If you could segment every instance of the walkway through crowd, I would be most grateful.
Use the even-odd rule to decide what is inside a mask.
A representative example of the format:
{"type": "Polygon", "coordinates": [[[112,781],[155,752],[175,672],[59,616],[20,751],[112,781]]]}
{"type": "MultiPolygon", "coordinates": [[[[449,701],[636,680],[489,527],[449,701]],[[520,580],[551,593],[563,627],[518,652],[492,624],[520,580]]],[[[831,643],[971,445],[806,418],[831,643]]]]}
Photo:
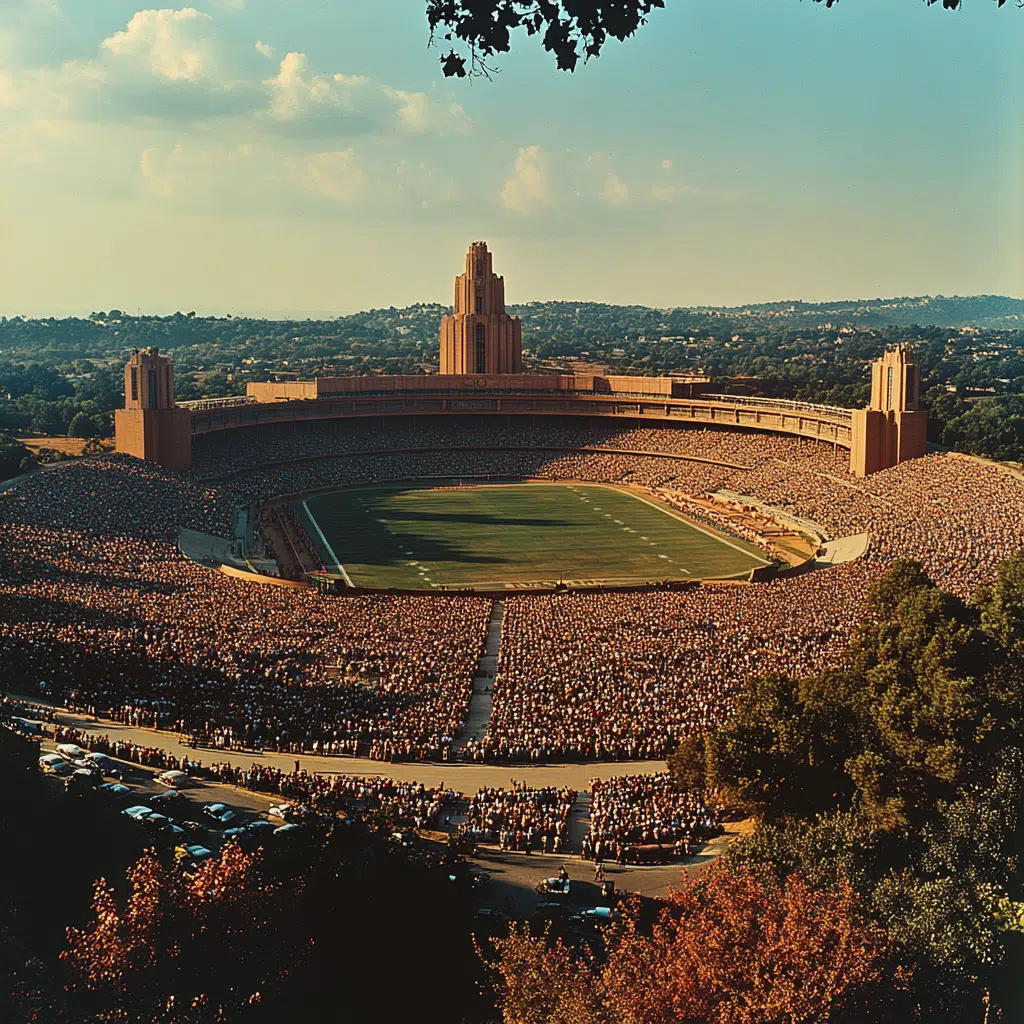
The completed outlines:
{"type": "Polygon", "coordinates": [[[480,741],[487,731],[491,717],[494,685],[504,612],[504,598],[497,598],[493,603],[486,633],[484,651],[479,660],[476,674],[473,680],[473,689],[465,732],[455,742],[453,748],[456,754],[472,741],[480,741]]]}

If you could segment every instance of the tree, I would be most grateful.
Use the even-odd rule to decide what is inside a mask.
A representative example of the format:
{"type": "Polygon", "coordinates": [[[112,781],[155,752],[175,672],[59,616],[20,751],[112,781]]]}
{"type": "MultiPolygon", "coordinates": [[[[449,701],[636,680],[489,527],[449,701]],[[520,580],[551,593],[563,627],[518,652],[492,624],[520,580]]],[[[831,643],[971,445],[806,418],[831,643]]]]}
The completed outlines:
{"type": "Polygon", "coordinates": [[[739,695],[733,717],[708,736],[683,744],[669,763],[680,784],[709,785],[759,817],[752,836],[733,847],[727,859],[785,878],[795,872],[811,886],[829,892],[848,885],[858,895],[860,910],[884,928],[898,954],[917,968],[911,1000],[936,1021],[965,1019],[994,983],[995,967],[1003,955],[1007,902],[1014,886],[1020,788],[1024,772],[1019,736],[1024,703],[1024,555],[1024,551],[1003,562],[994,585],[980,589],[969,605],[931,583],[916,562],[897,563],[868,593],[868,615],[839,667],[803,680],[754,680],[739,695]]]}
{"type": "Polygon", "coordinates": [[[0,480],[4,480],[15,476],[31,467],[32,459],[31,452],[22,444],[4,434],[0,434],[0,480]]]}
{"type": "Polygon", "coordinates": [[[297,894],[290,887],[261,878],[255,858],[242,852],[236,843],[229,843],[220,856],[209,860],[189,879],[150,850],[128,871],[128,895],[122,908],[102,878],[95,885],[92,921],[83,929],[68,929],[69,948],[61,955],[72,971],[86,1007],[93,996],[97,1007],[119,1021],[193,1022],[227,1020],[262,1000],[265,991],[272,990],[299,960],[277,923],[297,894]],[[234,968],[226,970],[222,952],[229,949],[234,968]]]}
{"type": "Polygon", "coordinates": [[[84,412],[79,412],[74,415],[69,424],[68,429],[68,437],[88,439],[96,437],[99,432],[95,422],[90,415],[84,412]]]}
{"type": "Polygon", "coordinates": [[[995,585],[981,588],[972,601],[980,609],[982,627],[999,641],[1004,651],[1015,659],[1024,660],[1024,549],[1002,563],[999,568],[995,585]]]}
{"type": "Polygon", "coordinates": [[[545,937],[533,937],[526,925],[513,924],[506,938],[493,941],[498,960],[495,967],[503,1024],[613,1024],[617,1019],[607,1005],[600,977],[596,970],[560,940],[550,945],[545,937]]]}
{"type": "Polygon", "coordinates": [[[884,931],[861,920],[857,898],[848,885],[816,890],[795,874],[782,881],[766,869],[720,862],[678,891],[672,891],[652,927],[640,902],[627,903],[621,924],[610,932],[608,959],[602,964],[576,955],[560,943],[552,945],[520,928],[495,943],[498,951],[499,999],[505,1024],[758,1024],[793,1024],[848,1019],[862,1022],[887,1019],[887,1001],[883,989],[907,978],[893,963],[884,931]]]}
{"type": "MultiPolygon", "coordinates": [[[[426,10],[432,44],[438,35],[446,42],[455,42],[469,49],[469,59],[452,49],[439,59],[445,77],[487,76],[494,70],[487,62],[498,53],[507,53],[511,47],[511,32],[522,28],[529,35],[541,34],[544,49],[553,54],[560,70],[575,71],[581,57],[585,62],[598,56],[609,37],[622,42],[646,24],[653,10],[665,7],[665,0],[622,0],[614,4],[600,0],[427,0],[426,10]]],[[[943,8],[953,10],[962,7],[962,0],[924,0],[928,7],[940,2],[943,8]]],[[[814,0],[831,8],[839,0],[814,0]]],[[[1001,8],[1007,0],[994,0],[1001,8]]]]}
{"type": "Polygon", "coordinates": [[[0,893],[0,1021],[15,1021],[34,1007],[51,1006],[64,995],[59,991],[63,976],[55,959],[64,943],[67,924],[83,924],[88,918],[91,885],[98,875],[119,876],[138,856],[142,847],[140,829],[94,794],[70,795],[38,771],[39,744],[0,724],[0,789],[4,794],[0,822],[4,835],[4,860],[16,866],[17,884],[5,884],[0,893]],[[67,836],[76,837],[74,856],[68,856],[67,836]]]}

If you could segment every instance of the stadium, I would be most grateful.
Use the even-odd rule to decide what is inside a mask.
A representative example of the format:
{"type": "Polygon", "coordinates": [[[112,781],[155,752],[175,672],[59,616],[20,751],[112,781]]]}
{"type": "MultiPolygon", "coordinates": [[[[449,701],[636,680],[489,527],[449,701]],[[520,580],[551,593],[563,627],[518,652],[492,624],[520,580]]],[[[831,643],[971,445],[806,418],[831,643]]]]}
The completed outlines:
{"type": "MultiPolygon", "coordinates": [[[[0,496],[3,619],[0,646],[13,690],[192,736],[208,746],[375,759],[532,763],[662,759],[683,738],[722,720],[736,691],[753,675],[811,673],[831,663],[846,644],[870,583],[897,559],[918,559],[936,583],[963,597],[992,580],[997,564],[1024,544],[1024,481],[1004,468],[963,457],[914,451],[924,415],[916,411],[916,367],[905,349],[877,364],[872,408],[855,411],[713,395],[710,382],[672,378],[561,378],[499,373],[332,379],[251,386],[245,398],[175,405],[169,360],[150,350],[134,354],[126,370],[126,407],[118,415],[118,452],[31,476],[0,496]],[[477,701],[481,677],[494,684],[483,715],[477,701]]],[[[517,370],[518,342],[485,254],[484,332],[461,310],[442,331],[442,357],[462,336],[484,370],[493,330],[517,370]]],[[[473,288],[476,245],[456,288],[473,288]]],[[[468,357],[448,351],[448,370],[468,357]]]]}

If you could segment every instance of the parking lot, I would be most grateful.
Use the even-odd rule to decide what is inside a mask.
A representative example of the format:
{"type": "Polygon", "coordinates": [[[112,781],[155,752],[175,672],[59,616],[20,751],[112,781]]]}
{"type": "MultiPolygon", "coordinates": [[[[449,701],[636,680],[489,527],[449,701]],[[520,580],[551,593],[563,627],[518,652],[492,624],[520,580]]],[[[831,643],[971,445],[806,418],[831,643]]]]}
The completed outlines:
{"type": "MultiPolygon", "coordinates": [[[[171,831],[169,827],[150,828],[156,845],[165,847],[182,846],[201,846],[215,853],[224,845],[226,830],[247,826],[252,822],[267,819],[267,811],[280,800],[267,795],[216,784],[193,777],[178,788],[159,782],[160,770],[108,757],[106,762],[115,767],[119,777],[104,772],[100,793],[114,807],[122,811],[145,806],[182,831],[171,831]],[[222,804],[229,813],[218,821],[203,809],[210,805],[222,804]],[[125,786],[129,793],[116,792],[111,788],[118,784],[125,786]]],[[[40,750],[41,757],[56,754],[58,745],[51,738],[43,738],[40,750]]],[[[53,775],[54,785],[65,785],[66,776],[53,775]]],[[[139,814],[140,826],[147,827],[145,819],[151,816],[139,814]]],[[[272,825],[281,827],[286,822],[276,817],[272,825]]]]}
{"type": "MultiPolygon", "coordinates": [[[[468,860],[473,869],[487,876],[475,889],[477,904],[511,918],[525,921],[536,916],[538,905],[564,904],[567,914],[608,904],[595,880],[595,865],[573,854],[561,855],[504,851],[496,846],[482,845],[468,860]],[[570,880],[570,893],[553,901],[535,890],[544,879],[556,876],[563,866],[570,880]]],[[[164,806],[158,806],[169,787],[158,782],[159,769],[111,759],[123,776],[118,780],[131,790],[130,794],[110,800],[122,810],[139,805],[159,812],[185,831],[174,838],[155,836],[164,846],[199,845],[215,853],[225,844],[225,831],[266,818],[269,809],[280,802],[280,797],[191,777],[164,806]],[[203,811],[210,804],[223,804],[233,815],[224,826],[203,811]]],[[[604,877],[613,884],[616,898],[626,893],[656,898],[666,895],[670,886],[679,886],[684,874],[692,875],[722,852],[733,837],[728,833],[708,843],[684,863],[621,866],[608,861],[603,865],[604,877]]],[[[588,824],[584,805],[574,808],[574,831],[582,833],[588,824]]],[[[41,744],[41,754],[53,754],[57,744],[47,736],[41,744]]],[[[272,831],[268,828],[260,843],[269,841],[272,831]]],[[[273,823],[279,826],[284,822],[276,818],[273,823]]]]}

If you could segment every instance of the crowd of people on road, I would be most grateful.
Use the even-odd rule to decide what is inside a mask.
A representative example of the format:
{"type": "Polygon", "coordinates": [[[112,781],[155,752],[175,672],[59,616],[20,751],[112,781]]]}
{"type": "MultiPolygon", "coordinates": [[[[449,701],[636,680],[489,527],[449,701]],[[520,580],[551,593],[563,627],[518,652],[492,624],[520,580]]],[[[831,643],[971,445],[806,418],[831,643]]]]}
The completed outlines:
{"type": "Polygon", "coordinates": [[[869,584],[897,557],[919,558],[935,582],[965,597],[993,578],[998,562],[1024,545],[1024,482],[1000,469],[961,457],[934,454],[860,480],[845,471],[845,453],[812,441],[720,430],[591,427],[585,424],[504,424],[464,420],[353,427],[239,444],[241,453],[181,475],[118,454],[88,459],[24,480],[0,497],[0,654],[11,690],[67,703],[126,722],[175,730],[202,749],[375,757],[379,760],[450,760],[468,719],[472,682],[484,645],[491,601],[450,595],[335,597],[236,580],[185,559],[175,544],[180,527],[231,537],[237,507],[301,489],[380,480],[484,475],[631,483],[694,495],[725,489],[814,520],[829,537],[865,531],[871,539],[864,558],[820,572],[751,586],[709,585],[682,592],[520,594],[507,597],[490,724],[484,736],[465,745],[458,755],[477,762],[662,758],[680,738],[722,721],[738,688],[755,674],[808,674],[834,661],[848,640],[869,584]],[[327,456],[271,466],[273,453],[288,452],[327,456]],[[202,478],[214,465],[231,470],[220,480],[202,478]]]}
{"type": "Polygon", "coordinates": [[[361,776],[310,772],[297,767],[293,772],[254,762],[247,768],[228,762],[205,762],[198,758],[176,755],[160,746],[151,746],[58,724],[52,729],[55,743],[75,744],[86,750],[103,753],[116,759],[163,771],[178,770],[191,777],[275,796],[320,812],[333,813],[356,810],[364,812],[390,808],[394,811],[397,825],[405,827],[432,828],[441,826],[464,799],[463,794],[445,786],[429,787],[414,781],[402,782],[379,776],[361,776]]]}
{"type": "Polygon", "coordinates": [[[702,795],[679,788],[669,772],[645,775],[626,775],[603,780],[595,778],[591,784],[590,829],[583,842],[583,859],[614,859],[622,863],[632,863],[652,853],[651,847],[670,848],[675,857],[691,856],[698,845],[720,832],[721,807],[708,804],[702,795]]]}
{"type": "Polygon", "coordinates": [[[559,853],[569,849],[569,816],[577,795],[576,791],[566,787],[533,787],[511,779],[511,788],[495,787],[480,788],[469,801],[465,830],[479,843],[497,843],[502,850],[530,853],[559,853]]]}

